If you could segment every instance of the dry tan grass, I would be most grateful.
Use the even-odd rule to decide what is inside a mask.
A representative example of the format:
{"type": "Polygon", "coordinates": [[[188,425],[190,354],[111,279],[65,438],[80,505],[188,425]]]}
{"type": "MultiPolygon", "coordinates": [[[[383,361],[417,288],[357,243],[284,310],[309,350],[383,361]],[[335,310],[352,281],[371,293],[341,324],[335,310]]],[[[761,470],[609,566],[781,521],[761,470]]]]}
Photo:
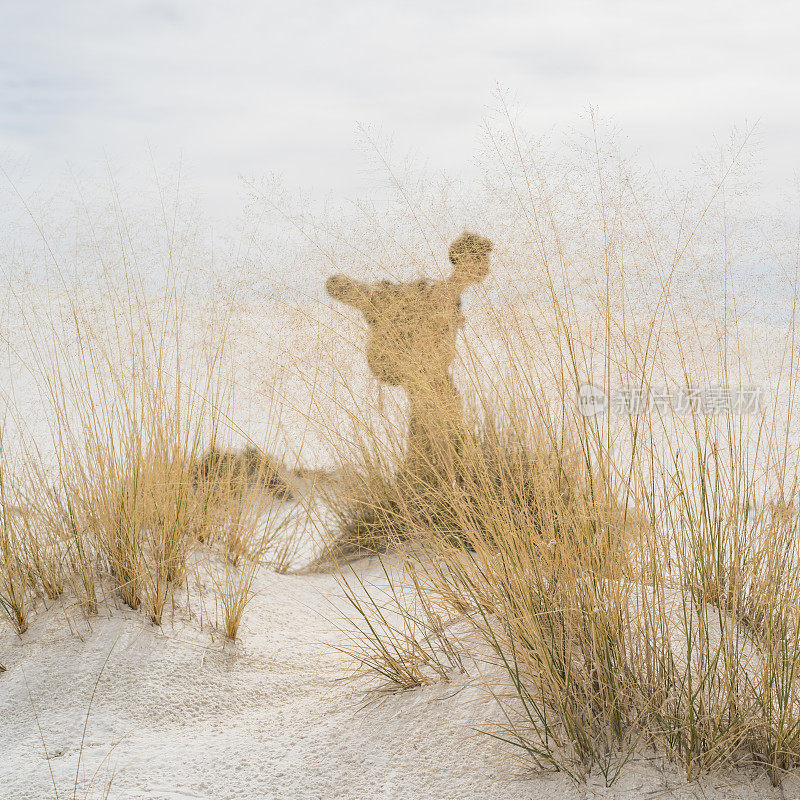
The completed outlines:
{"type": "MultiPolygon", "coordinates": [[[[418,596],[461,617],[492,655],[495,694],[508,724],[489,731],[539,767],[562,769],[578,780],[595,770],[611,785],[634,753],[649,746],[682,763],[689,779],[723,764],[759,766],[777,783],[783,771],[800,766],[800,636],[796,500],[798,469],[794,411],[798,369],[794,313],[770,341],[778,363],[769,403],[751,415],[692,407],[682,414],[656,407],[629,414],[582,416],[575,407],[578,388],[588,380],[609,391],[617,382],[654,396],[663,383],[675,387],[746,386],[754,380],[745,348],[748,322],[742,319],[730,258],[734,246],[727,190],[739,166],[743,146],[735,145],[701,201],[689,196],[660,203],[594,135],[578,168],[550,176],[542,171],[530,145],[514,126],[488,133],[499,166],[494,201],[505,210],[510,240],[500,246],[504,272],[519,277],[519,291],[487,300],[484,317],[494,329],[470,328],[461,354],[460,379],[473,398],[474,417],[437,481],[408,480],[401,431],[391,433],[356,417],[358,447],[342,443],[342,460],[356,462],[332,503],[341,527],[330,551],[348,557],[389,550],[391,603],[354,583],[355,566],[342,565],[342,579],[359,614],[353,655],[358,665],[403,689],[435,678],[437,652],[420,620],[418,596]]],[[[422,207],[409,200],[409,211],[429,242],[445,239],[422,207]]],[[[797,297],[796,255],[786,277],[797,297]]]]}
{"type": "MultiPolygon", "coordinates": [[[[7,470],[5,457],[0,474],[0,609],[20,634],[27,628],[39,595],[53,601],[69,589],[75,605],[91,616],[103,603],[117,598],[158,625],[187,590],[187,577],[224,556],[225,580],[218,580],[212,569],[211,589],[220,595],[221,627],[227,636],[234,639],[252,592],[255,570],[274,540],[276,503],[291,496],[278,461],[267,455],[231,422],[234,388],[226,366],[230,306],[218,305],[203,327],[208,340],[198,345],[187,298],[185,269],[168,257],[158,291],[147,287],[129,241],[123,237],[119,262],[97,242],[89,251],[105,267],[95,297],[70,281],[58,263],[54,267],[60,290],[42,305],[27,304],[20,295],[17,310],[25,336],[23,366],[34,379],[52,437],[52,456],[41,453],[41,442],[21,437],[12,476],[7,470]],[[236,439],[245,441],[237,450],[221,447],[236,439]]],[[[189,246],[171,240],[169,254],[189,246]]]]}

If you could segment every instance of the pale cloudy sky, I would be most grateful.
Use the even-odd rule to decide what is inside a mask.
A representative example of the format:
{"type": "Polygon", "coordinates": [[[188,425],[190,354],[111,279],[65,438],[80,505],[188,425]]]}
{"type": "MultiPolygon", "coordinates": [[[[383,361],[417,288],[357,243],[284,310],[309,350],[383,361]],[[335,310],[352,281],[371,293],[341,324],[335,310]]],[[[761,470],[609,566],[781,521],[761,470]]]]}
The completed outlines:
{"type": "Polygon", "coordinates": [[[185,0],[0,0],[0,164],[26,189],[48,184],[70,168],[84,177],[101,172],[107,155],[116,169],[148,171],[151,148],[160,164],[182,163],[213,214],[236,215],[242,200],[238,175],[280,174],[288,185],[319,195],[345,196],[358,190],[365,178],[356,124],[368,123],[393,136],[395,146],[453,174],[468,173],[482,119],[493,104],[492,91],[498,82],[511,90],[525,111],[528,127],[542,131],[574,120],[591,104],[613,120],[643,154],[667,168],[689,164],[695,151],[728,134],[730,127],[758,120],[765,174],[770,181],[788,178],[800,168],[800,4],[793,2],[722,2],[692,1],[478,3],[467,0],[384,2],[289,2],[185,0]]]}

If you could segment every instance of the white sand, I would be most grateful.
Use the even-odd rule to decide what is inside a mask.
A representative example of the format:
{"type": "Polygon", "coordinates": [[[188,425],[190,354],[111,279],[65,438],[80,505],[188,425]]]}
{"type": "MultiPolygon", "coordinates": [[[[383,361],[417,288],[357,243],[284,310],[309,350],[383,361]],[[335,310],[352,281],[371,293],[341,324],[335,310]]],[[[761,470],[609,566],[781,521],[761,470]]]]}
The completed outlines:
{"type": "MultiPolygon", "coordinates": [[[[184,798],[259,800],[266,798],[431,798],[436,800],[574,798],[783,798],[800,796],[800,781],[790,777],[781,789],[772,789],[765,777],[718,773],[687,785],[679,769],[656,757],[641,757],[630,764],[615,785],[607,790],[598,776],[579,788],[563,775],[522,774],[487,737],[471,730],[497,720],[496,704],[484,694],[474,664],[468,664],[469,675],[399,694],[369,694],[365,685],[340,680],[349,670],[348,660],[331,646],[344,641],[337,628],[339,588],[333,575],[279,575],[263,569],[237,645],[225,644],[206,617],[201,630],[197,601],[189,615],[183,607],[158,630],[139,613],[112,607],[70,633],[63,604],[39,612],[30,630],[21,637],[0,632],[0,660],[8,669],[0,675],[0,799],[39,800],[58,797],[100,797],[104,782],[113,773],[110,798],[174,800],[184,798]]],[[[377,566],[364,563],[365,575],[379,584],[377,566]]]]}

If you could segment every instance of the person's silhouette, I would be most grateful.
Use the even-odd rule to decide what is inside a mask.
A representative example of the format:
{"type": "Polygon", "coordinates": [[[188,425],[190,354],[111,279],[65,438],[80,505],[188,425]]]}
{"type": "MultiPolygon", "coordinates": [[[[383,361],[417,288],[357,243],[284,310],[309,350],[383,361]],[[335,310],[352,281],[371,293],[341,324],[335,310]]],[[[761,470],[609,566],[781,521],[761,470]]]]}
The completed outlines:
{"type": "Polygon", "coordinates": [[[381,381],[404,389],[409,397],[410,415],[406,462],[409,469],[415,476],[434,481],[444,473],[454,454],[458,452],[463,424],[463,409],[449,369],[455,357],[457,335],[464,322],[461,306],[461,294],[469,285],[482,281],[489,272],[489,254],[493,245],[488,239],[472,233],[464,233],[450,245],[448,256],[454,271],[448,278],[438,281],[423,280],[407,283],[382,281],[373,285],[355,281],[343,275],[336,275],[328,279],[326,288],[330,296],[362,311],[369,328],[366,355],[371,372],[381,381]]]}

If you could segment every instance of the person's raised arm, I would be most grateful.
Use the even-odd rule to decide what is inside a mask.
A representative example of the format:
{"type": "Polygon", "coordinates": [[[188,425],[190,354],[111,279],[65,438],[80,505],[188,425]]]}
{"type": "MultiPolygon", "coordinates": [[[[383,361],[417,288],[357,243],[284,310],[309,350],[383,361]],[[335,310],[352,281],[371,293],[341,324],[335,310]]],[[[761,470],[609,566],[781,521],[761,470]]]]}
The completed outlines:
{"type": "Polygon", "coordinates": [[[326,291],[332,298],[358,309],[363,312],[371,301],[371,295],[372,291],[369,285],[358,281],[355,281],[342,274],[338,274],[329,278],[326,283],[326,291]]]}

